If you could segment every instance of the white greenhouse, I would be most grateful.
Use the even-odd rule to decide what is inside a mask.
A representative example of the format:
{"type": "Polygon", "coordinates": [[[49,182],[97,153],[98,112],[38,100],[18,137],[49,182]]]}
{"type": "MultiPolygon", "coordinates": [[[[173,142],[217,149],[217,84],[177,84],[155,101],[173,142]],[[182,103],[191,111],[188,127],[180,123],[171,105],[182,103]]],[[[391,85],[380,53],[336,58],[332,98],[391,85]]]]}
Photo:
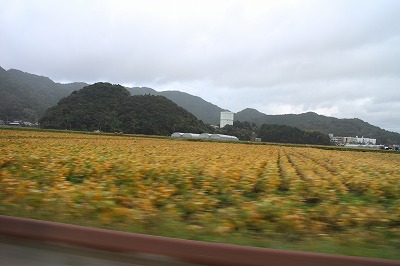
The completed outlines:
{"type": "Polygon", "coordinates": [[[208,133],[203,133],[199,135],[199,138],[204,139],[209,139],[210,138],[212,134],[208,133]]]}
{"type": "Polygon", "coordinates": [[[171,137],[176,138],[182,138],[182,135],[185,133],[175,132],[172,134],[171,133],[171,137]]]}
{"type": "Polygon", "coordinates": [[[223,140],[238,141],[239,139],[237,137],[228,135],[218,134],[212,134],[210,137],[210,139],[219,140],[223,140]]]}
{"type": "Polygon", "coordinates": [[[190,133],[183,133],[182,138],[199,138],[200,134],[190,133]]]}
{"type": "Polygon", "coordinates": [[[174,132],[171,136],[173,138],[179,138],[194,139],[213,140],[233,141],[237,141],[239,140],[237,137],[228,135],[219,134],[201,133],[203,134],[189,133],[174,132]]]}

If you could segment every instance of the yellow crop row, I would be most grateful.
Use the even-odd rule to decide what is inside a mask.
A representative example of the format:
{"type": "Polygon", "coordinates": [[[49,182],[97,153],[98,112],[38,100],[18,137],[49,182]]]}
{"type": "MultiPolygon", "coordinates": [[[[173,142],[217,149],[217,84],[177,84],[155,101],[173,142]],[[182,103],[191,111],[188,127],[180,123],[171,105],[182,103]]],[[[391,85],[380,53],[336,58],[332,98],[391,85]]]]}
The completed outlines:
{"type": "Polygon", "coordinates": [[[284,233],[300,236],[338,233],[352,229],[369,230],[380,228],[392,234],[400,234],[400,172],[398,155],[366,152],[330,151],[320,149],[206,142],[197,142],[162,139],[24,131],[0,130],[0,213],[90,224],[112,225],[119,229],[128,230],[134,224],[153,228],[163,217],[184,224],[187,230],[205,233],[225,234],[243,232],[254,232],[265,235],[284,233]]]}

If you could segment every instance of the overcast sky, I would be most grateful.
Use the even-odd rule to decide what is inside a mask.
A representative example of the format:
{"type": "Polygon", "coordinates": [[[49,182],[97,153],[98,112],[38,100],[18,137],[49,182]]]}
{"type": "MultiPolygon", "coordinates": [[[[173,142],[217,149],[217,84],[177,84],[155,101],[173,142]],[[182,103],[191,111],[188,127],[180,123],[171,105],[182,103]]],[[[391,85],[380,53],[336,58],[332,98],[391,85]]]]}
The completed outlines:
{"type": "Polygon", "coordinates": [[[391,131],[400,132],[400,0],[369,0],[263,1],[204,1],[150,1],[116,1],[67,0],[41,1],[0,0],[0,66],[6,69],[15,68],[31,73],[46,76],[57,82],[85,81],[89,83],[104,81],[130,86],[146,86],[159,90],[179,90],[199,96],[223,108],[236,112],[248,107],[270,114],[298,113],[314,111],[320,114],[342,118],[358,118],[391,131]]]}

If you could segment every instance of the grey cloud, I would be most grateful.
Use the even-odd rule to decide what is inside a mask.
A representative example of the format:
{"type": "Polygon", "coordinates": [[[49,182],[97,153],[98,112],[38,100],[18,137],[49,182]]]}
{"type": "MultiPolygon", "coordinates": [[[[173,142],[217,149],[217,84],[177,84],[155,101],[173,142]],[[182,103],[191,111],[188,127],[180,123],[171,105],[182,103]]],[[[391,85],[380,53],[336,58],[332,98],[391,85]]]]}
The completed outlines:
{"type": "Polygon", "coordinates": [[[400,132],[399,112],[400,60],[400,2],[395,0],[371,1],[352,0],[304,1],[300,2],[284,1],[124,1],[48,1],[0,0],[0,32],[2,39],[0,46],[0,65],[4,68],[15,68],[49,77],[57,81],[109,81],[113,83],[150,86],[157,90],[176,89],[198,95],[225,108],[238,111],[246,107],[252,107],[268,113],[315,111],[339,117],[358,117],[374,124],[384,126],[400,132]]]}

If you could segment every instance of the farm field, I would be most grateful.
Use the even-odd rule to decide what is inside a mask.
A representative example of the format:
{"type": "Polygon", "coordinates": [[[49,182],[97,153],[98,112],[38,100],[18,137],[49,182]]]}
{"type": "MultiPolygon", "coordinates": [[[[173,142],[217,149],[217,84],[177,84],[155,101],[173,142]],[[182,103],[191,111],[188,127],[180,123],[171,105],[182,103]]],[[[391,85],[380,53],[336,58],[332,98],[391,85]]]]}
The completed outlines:
{"type": "Polygon", "coordinates": [[[123,136],[113,136],[34,131],[0,130],[0,214],[40,219],[133,232],[181,238],[277,248],[393,259],[400,259],[400,154],[384,153],[326,150],[314,148],[191,141],[123,136]]]}

